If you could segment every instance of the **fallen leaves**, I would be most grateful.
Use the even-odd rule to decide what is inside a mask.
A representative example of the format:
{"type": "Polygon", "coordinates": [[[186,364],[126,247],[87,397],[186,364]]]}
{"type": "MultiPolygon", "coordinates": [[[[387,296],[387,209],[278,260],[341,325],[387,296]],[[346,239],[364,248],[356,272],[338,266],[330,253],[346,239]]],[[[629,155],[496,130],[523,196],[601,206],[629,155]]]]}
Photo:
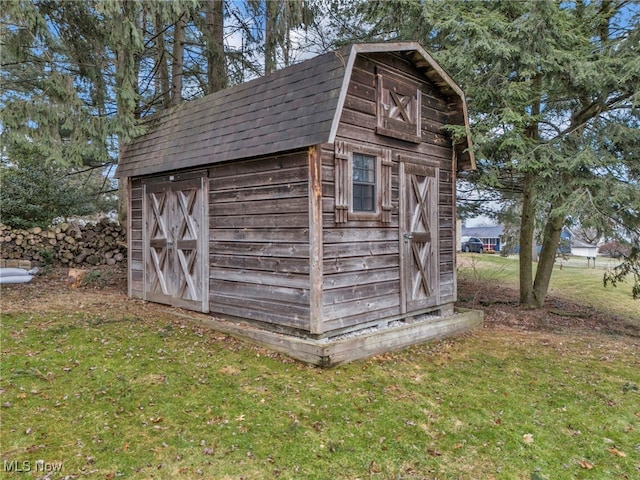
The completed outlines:
{"type": "Polygon", "coordinates": [[[522,439],[525,444],[531,444],[535,441],[534,440],[533,434],[528,433],[523,435],[522,439]]]}
{"type": "Polygon", "coordinates": [[[2,319],[5,331],[25,329],[19,340],[6,339],[7,380],[0,390],[0,408],[8,426],[3,433],[12,444],[35,444],[46,441],[46,456],[59,455],[53,446],[59,443],[68,449],[69,470],[85,476],[120,477],[115,461],[139,465],[139,477],[158,477],[159,465],[171,465],[172,471],[159,476],[225,478],[224,470],[249,478],[294,477],[299,467],[301,475],[323,477],[331,461],[352,478],[402,476],[434,478],[440,468],[452,477],[473,471],[474,478],[491,478],[497,468],[508,465],[532,480],[553,478],[551,472],[604,478],[612,472],[622,478],[635,478],[634,450],[640,417],[635,388],[640,382],[632,367],[637,363],[637,340],[590,337],[586,340],[556,333],[523,332],[496,328],[475,333],[459,343],[420,347],[365,364],[366,370],[357,364],[331,370],[313,369],[283,360],[254,359],[254,349],[239,346],[224,335],[169,321],[160,307],[116,296],[118,305],[98,309],[93,292],[83,300],[91,312],[64,317],[40,316],[2,319]],[[289,452],[264,459],[264,452],[272,452],[273,441],[278,443],[278,452],[289,452]],[[531,472],[533,457],[546,471],[531,472]],[[455,352],[454,359],[433,358],[455,352]],[[406,456],[408,448],[415,448],[416,457],[406,456]],[[91,319],[100,314],[100,330],[91,319]],[[300,458],[312,459],[308,464],[296,465],[300,458]],[[616,409],[605,408],[607,401],[615,402],[616,409]],[[67,442],[70,427],[76,439],[67,442]],[[493,458],[483,465],[477,458],[493,458]],[[57,400],[62,408],[53,410],[57,400]]]}
{"type": "MultiPolygon", "coordinates": [[[[607,448],[607,452],[611,454],[612,455],[623,458],[627,457],[626,453],[614,447],[609,447],[611,448],[607,448]]],[[[586,460],[579,460],[578,463],[580,467],[586,470],[590,470],[594,468],[594,464],[586,460]]]]}
{"type": "Polygon", "coordinates": [[[371,461],[369,465],[369,473],[372,474],[377,474],[381,472],[382,471],[381,467],[374,461],[371,461]]]}
{"type": "Polygon", "coordinates": [[[614,447],[612,447],[607,449],[607,451],[611,454],[620,457],[626,457],[627,455],[625,452],[621,451],[614,447]]]}
{"type": "Polygon", "coordinates": [[[202,450],[203,455],[214,455],[215,452],[218,445],[216,444],[207,445],[207,443],[204,439],[200,441],[200,446],[203,447],[203,452],[202,450]]]}
{"type": "Polygon", "coordinates": [[[228,366],[224,366],[218,370],[220,374],[221,373],[233,376],[237,376],[240,372],[236,367],[230,366],[226,365],[228,366]]]}
{"type": "Polygon", "coordinates": [[[594,465],[589,462],[585,460],[581,460],[578,462],[581,467],[581,468],[585,469],[590,470],[594,468],[594,465]]]}

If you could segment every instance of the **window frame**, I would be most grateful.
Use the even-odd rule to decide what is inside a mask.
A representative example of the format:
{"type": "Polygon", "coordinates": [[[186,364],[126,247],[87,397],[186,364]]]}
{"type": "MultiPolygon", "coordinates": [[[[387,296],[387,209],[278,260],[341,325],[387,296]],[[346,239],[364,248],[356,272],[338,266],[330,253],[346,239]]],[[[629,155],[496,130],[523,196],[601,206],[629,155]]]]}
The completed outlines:
{"type": "Polygon", "coordinates": [[[382,206],[381,201],[381,178],[382,156],[382,149],[356,145],[350,145],[348,157],[348,220],[379,220],[381,217],[382,206]],[[361,155],[374,158],[375,177],[373,205],[374,211],[368,211],[354,210],[354,197],[353,199],[354,187],[353,169],[354,161],[354,154],[361,155]]]}
{"type": "MultiPolygon", "coordinates": [[[[349,161],[349,195],[350,199],[349,212],[349,217],[354,218],[361,215],[377,217],[380,210],[381,202],[379,201],[380,193],[380,183],[379,179],[380,175],[381,160],[379,155],[375,155],[358,151],[351,151],[349,161]],[[372,204],[372,210],[362,209],[356,210],[355,206],[356,202],[356,198],[355,194],[357,185],[373,187],[372,204]],[[361,181],[356,181],[354,171],[356,167],[356,155],[362,158],[372,162],[373,178],[372,182],[361,181]]],[[[362,201],[362,196],[359,197],[362,201]]]]}
{"type": "Polygon", "coordinates": [[[340,141],[335,143],[335,166],[336,170],[335,191],[335,211],[336,223],[345,223],[351,221],[375,221],[386,224],[391,222],[391,182],[392,170],[391,150],[385,148],[340,141]],[[362,211],[354,210],[354,203],[353,199],[354,187],[353,173],[354,153],[375,158],[374,211],[362,211]]]}

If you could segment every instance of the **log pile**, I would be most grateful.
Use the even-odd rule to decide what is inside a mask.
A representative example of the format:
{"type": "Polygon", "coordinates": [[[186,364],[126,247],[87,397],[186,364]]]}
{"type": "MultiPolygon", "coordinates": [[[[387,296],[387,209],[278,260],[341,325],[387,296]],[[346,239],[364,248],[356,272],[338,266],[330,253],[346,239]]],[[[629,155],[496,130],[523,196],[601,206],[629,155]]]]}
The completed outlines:
{"type": "Polygon", "coordinates": [[[7,260],[17,259],[31,261],[33,265],[50,265],[74,267],[105,265],[115,265],[126,261],[126,241],[124,229],[119,223],[110,221],[107,217],[97,222],[83,225],[75,223],[62,223],[48,229],[37,227],[26,230],[17,230],[0,224],[0,258],[7,260]]]}

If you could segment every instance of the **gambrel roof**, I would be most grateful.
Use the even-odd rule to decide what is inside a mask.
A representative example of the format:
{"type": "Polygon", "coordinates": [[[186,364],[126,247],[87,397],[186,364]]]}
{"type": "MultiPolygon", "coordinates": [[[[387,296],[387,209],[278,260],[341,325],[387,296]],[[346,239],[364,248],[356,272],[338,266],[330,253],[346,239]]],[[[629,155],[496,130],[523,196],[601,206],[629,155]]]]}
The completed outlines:
{"type": "Polygon", "coordinates": [[[360,54],[389,52],[407,58],[456,105],[450,124],[465,125],[467,132],[466,140],[455,144],[457,170],[475,169],[464,93],[448,75],[417,42],[396,43],[355,44],[311,59],[264,76],[179,105],[161,113],[149,122],[148,132],[123,148],[117,174],[120,178],[146,175],[234,160],[273,154],[326,143],[333,143],[342,111],[356,56],[360,54]]]}

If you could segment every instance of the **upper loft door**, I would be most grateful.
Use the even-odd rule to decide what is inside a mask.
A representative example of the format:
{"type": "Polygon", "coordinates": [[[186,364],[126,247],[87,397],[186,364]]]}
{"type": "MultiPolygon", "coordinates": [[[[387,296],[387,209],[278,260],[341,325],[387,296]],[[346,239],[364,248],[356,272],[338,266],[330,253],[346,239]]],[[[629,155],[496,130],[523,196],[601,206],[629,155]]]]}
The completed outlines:
{"type": "Polygon", "coordinates": [[[400,194],[401,271],[401,306],[404,313],[422,309],[437,305],[439,298],[438,265],[438,216],[437,212],[438,192],[438,169],[415,163],[400,161],[400,194]]]}
{"type": "Polygon", "coordinates": [[[204,312],[208,312],[208,231],[206,218],[207,186],[206,177],[201,173],[191,175],[187,178],[176,176],[156,178],[144,182],[144,210],[145,214],[144,243],[144,299],[156,302],[204,312]]]}

